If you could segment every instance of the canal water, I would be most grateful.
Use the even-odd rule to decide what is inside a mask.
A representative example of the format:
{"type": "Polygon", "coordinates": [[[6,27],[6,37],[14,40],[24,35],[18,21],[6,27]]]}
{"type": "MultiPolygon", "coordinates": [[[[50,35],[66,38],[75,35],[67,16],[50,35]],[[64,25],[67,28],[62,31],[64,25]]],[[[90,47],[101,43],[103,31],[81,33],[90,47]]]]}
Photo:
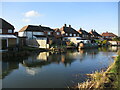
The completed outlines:
{"type": "Polygon", "coordinates": [[[4,60],[0,61],[2,64],[2,75],[0,75],[0,79],[2,79],[3,88],[58,88],[71,87],[78,84],[76,83],[79,83],[84,82],[87,78],[85,74],[92,73],[96,71],[97,70],[99,71],[108,67],[108,65],[112,63],[113,61],[112,56],[116,55],[116,53],[118,49],[118,47],[112,47],[108,48],[91,49],[85,50],[69,50],[65,53],[59,54],[61,53],[43,52],[35,53],[23,59],[21,56],[21,60],[16,60],[18,59],[14,57],[9,60],[4,60]]]}

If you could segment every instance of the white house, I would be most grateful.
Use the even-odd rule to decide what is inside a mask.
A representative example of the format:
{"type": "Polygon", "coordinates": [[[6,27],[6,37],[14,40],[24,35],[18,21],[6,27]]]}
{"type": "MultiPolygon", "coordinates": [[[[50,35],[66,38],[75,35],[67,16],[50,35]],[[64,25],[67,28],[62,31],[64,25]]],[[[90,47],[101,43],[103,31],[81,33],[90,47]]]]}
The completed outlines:
{"type": "Polygon", "coordinates": [[[24,26],[19,32],[19,37],[26,37],[26,42],[28,46],[42,48],[49,48],[49,39],[53,37],[53,34],[54,30],[48,27],[44,27],[40,25],[41,26],[28,25],[26,26],[24,26]]]}

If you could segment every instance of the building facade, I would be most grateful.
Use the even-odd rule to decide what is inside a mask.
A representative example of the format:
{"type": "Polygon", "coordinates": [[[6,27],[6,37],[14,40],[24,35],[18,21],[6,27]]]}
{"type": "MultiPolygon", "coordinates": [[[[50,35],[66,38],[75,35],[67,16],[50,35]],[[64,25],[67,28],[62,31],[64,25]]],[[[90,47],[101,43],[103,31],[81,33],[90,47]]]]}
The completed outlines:
{"type": "Polygon", "coordinates": [[[91,34],[81,28],[77,31],[81,34],[82,38],[82,40],[90,40],[91,38],[91,34]]]}
{"type": "Polygon", "coordinates": [[[42,48],[49,48],[50,41],[54,39],[54,34],[53,36],[54,30],[48,27],[40,26],[42,25],[37,26],[33,25],[26,25],[28,26],[24,26],[19,32],[19,37],[26,37],[26,43],[28,46],[42,48]]]}
{"type": "Polygon", "coordinates": [[[18,44],[17,35],[19,33],[14,32],[14,28],[15,29],[13,25],[12,25],[6,21],[4,19],[0,18],[0,37],[1,45],[0,46],[3,46],[1,47],[0,48],[1,49],[7,49],[9,47],[16,46],[18,44]]]}
{"type": "Polygon", "coordinates": [[[91,34],[91,39],[100,39],[102,36],[96,32],[96,31],[92,29],[89,33],[91,34]]]}
{"type": "Polygon", "coordinates": [[[68,28],[66,24],[64,24],[64,26],[60,28],[61,33],[63,38],[63,41],[70,41],[74,43],[76,46],[78,43],[80,39],[81,41],[81,34],[75,30],[75,29],[71,27],[71,25],[68,26],[68,28]]]}
{"type": "Polygon", "coordinates": [[[111,40],[116,37],[118,36],[110,32],[105,32],[101,34],[102,38],[104,39],[111,40]]]}

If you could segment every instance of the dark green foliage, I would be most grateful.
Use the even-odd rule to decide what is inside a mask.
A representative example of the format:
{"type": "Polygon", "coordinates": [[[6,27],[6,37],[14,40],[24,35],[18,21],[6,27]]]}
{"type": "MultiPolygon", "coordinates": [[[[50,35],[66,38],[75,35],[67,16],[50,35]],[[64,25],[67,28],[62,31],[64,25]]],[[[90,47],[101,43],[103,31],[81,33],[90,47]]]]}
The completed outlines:
{"type": "Polygon", "coordinates": [[[120,37],[116,37],[111,40],[117,41],[120,41],[120,37]]]}

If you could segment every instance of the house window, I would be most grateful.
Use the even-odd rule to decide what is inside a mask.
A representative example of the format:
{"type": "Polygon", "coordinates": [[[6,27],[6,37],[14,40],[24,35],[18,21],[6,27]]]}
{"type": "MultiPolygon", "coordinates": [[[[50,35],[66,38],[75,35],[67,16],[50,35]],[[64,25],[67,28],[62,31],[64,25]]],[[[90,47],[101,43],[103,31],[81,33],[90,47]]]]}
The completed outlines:
{"type": "Polygon", "coordinates": [[[58,35],[60,35],[60,32],[55,33],[58,35]]]}
{"type": "Polygon", "coordinates": [[[52,33],[48,32],[48,36],[49,35],[52,33]]]}
{"type": "Polygon", "coordinates": [[[2,29],[0,29],[0,33],[2,33],[2,29]]]}
{"type": "Polygon", "coordinates": [[[12,30],[10,29],[9,28],[8,33],[12,33],[12,30]]]}
{"type": "Polygon", "coordinates": [[[72,34],[69,35],[72,36],[72,34]]]}
{"type": "Polygon", "coordinates": [[[66,33],[66,36],[68,36],[68,33],[66,33]]]}
{"type": "Polygon", "coordinates": [[[76,36],[76,34],[73,35],[76,36]]]}

